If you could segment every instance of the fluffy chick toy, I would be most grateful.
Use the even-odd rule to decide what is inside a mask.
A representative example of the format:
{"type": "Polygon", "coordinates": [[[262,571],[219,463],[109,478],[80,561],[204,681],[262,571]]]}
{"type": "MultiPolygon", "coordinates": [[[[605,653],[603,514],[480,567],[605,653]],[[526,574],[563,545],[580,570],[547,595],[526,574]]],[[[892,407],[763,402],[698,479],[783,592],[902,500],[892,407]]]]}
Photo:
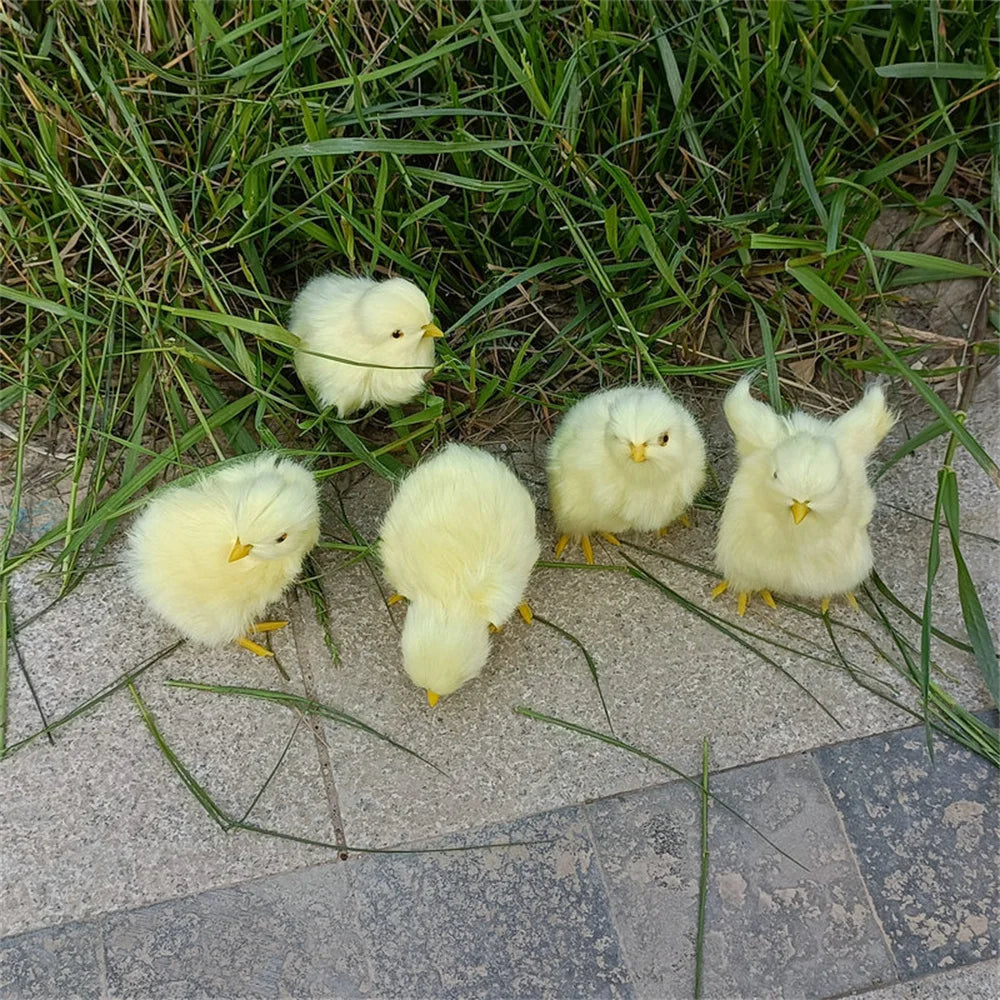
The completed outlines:
{"type": "Polygon", "coordinates": [[[312,387],[324,406],[335,406],[341,418],[368,404],[397,405],[410,401],[422,390],[425,376],[434,364],[434,339],[444,334],[433,323],[428,299],[413,283],[399,277],[380,282],[367,279],[328,274],[313,278],[298,294],[291,307],[289,327],[300,339],[301,347],[293,357],[301,381],[312,387]],[[341,363],[319,355],[341,357],[356,364],[341,363]]]}
{"type": "Polygon", "coordinates": [[[596,532],[612,544],[619,544],[614,532],[629,530],[661,530],[684,514],[705,481],[706,465],[704,441],[692,415],[666,392],[654,387],[629,387],[592,394],[574,405],[564,417],[550,444],[547,466],[551,507],[561,536],[554,551],[558,559],[572,537],[579,537],[587,564],[594,564],[593,551],[589,536],[596,532]]]}
{"type": "Polygon", "coordinates": [[[404,669],[414,684],[426,690],[430,706],[480,674],[488,658],[490,629],[500,627],[520,604],[521,615],[530,622],[530,608],[521,603],[527,582],[540,550],[535,531],[535,507],[526,489],[506,466],[483,451],[453,443],[414,470],[403,482],[382,524],[380,550],[386,578],[397,594],[410,600],[401,638],[404,669]]]}
{"type": "Polygon", "coordinates": [[[820,419],[797,410],[787,417],[778,416],[769,406],[750,397],[750,379],[742,379],[727,395],[723,409],[733,432],[740,460],[722,514],[715,557],[724,579],[712,593],[716,597],[731,586],[738,592],[738,613],[743,616],[752,592],[759,591],[764,602],[774,608],[773,590],[795,597],[822,599],[825,613],[831,596],[843,594],[854,605],[853,590],[869,575],[873,562],[867,527],[872,517],[876,498],[867,480],[866,460],[895,423],[880,385],[871,385],[857,405],[834,421],[820,419]]]}
{"type": "Polygon", "coordinates": [[[273,631],[287,622],[255,622],[267,605],[276,600],[297,575],[305,556],[319,539],[319,512],[316,482],[309,471],[291,461],[267,454],[228,465],[208,474],[190,486],[170,488],[153,500],[131,528],[127,558],[133,586],[157,614],[195,641],[214,646],[233,641],[261,656],[273,655],[265,648],[245,637],[247,632],[273,631]]]}

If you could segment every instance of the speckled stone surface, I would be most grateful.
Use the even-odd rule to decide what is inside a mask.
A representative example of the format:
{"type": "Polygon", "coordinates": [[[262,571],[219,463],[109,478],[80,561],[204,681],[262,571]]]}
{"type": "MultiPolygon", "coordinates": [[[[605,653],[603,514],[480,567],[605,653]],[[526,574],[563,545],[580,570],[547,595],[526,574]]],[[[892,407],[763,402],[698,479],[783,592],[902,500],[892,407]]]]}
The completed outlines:
{"type": "MultiPolygon", "coordinates": [[[[537,613],[576,636],[592,654],[617,733],[684,770],[696,768],[701,737],[711,735],[713,768],[728,767],[908,725],[913,718],[862,688],[842,668],[837,649],[862,677],[884,680],[894,697],[913,702],[914,690],[872,647],[873,641],[898,661],[892,641],[870,615],[835,605],[832,618],[838,650],[817,617],[782,606],[775,612],[755,600],[744,620],[736,617],[734,600],[709,598],[715,576],[680,564],[673,557],[710,567],[716,516],[699,510],[694,528],[678,527],[662,539],[626,533],[624,539],[647,546],[652,553],[597,544],[597,559],[619,564],[619,571],[537,568],[527,595],[537,613]],[[697,609],[682,606],[664,593],[622,571],[623,553],[631,556],[697,609]],[[699,617],[698,610],[750,632],[737,635],[775,662],[771,663],[699,617]],[[806,687],[839,722],[833,720],[794,681],[806,687]]],[[[492,642],[493,650],[483,675],[430,709],[402,671],[399,635],[407,614],[403,604],[386,609],[378,565],[349,565],[353,555],[326,553],[321,559],[331,625],[342,650],[342,664],[315,676],[321,700],[381,723],[449,771],[447,779],[349,732],[330,733],[331,754],[346,827],[365,842],[389,845],[512,819],[537,811],[661,782],[667,775],[631,756],[511,714],[521,705],[596,729],[608,728],[584,658],[574,643],[540,623],[528,628],[515,619],[492,642]],[[507,747],[518,746],[518,767],[509,767],[507,747]]],[[[879,506],[871,532],[880,574],[912,607],[920,607],[926,575],[926,545],[940,455],[929,445],[925,456],[893,466],[878,491],[889,503],[879,506]]],[[[374,538],[392,495],[388,484],[370,475],[353,484],[336,483],[341,494],[329,507],[345,511],[351,527],[330,523],[331,534],[345,541],[374,538]]],[[[538,505],[543,557],[549,559],[555,538],[544,485],[544,436],[534,441],[501,441],[494,449],[526,482],[538,505]]],[[[990,620],[1000,621],[1000,563],[995,542],[971,533],[962,544],[990,620]]],[[[961,460],[963,525],[981,530],[996,522],[996,491],[983,472],[961,460]]],[[[935,644],[935,654],[954,677],[945,687],[964,705],[976,710],[989,704],[972,657],[935,644]]],[[[731,437],[714,399],[706,401],[704,424],[713,466],[725,484],[732,465],[731,437]]],[[[935,622],[954,632],[963,628],[955,592],[953,563],[945,550],[935,594],[935,622]]],[[[988,448],[1000,449],[996,421],[985,406],[971,417],[988,448]]],[[[880,459],[924,424],[923,417],[899,427],[879,451],[880,459]]],[[[900,630],[919,645],[919,625],[898,618],[900,630]]]]}
{"type": "Polygon", "coordinates": [[[902,975],[910,976],[996,956],[1000,937],[1000,898],[997,875],[1000,864],[1000,786],[996,769],[948,740],[935,739],[934,761],[929,758],[922,727],[819,750],[814,755],[832,792],[902,975]]]}
{"type": "Polygon", "coordinates": [[[902,982],[858,995],[859,1000],[996,1000],[1000,993],[1000,964],[994,959],[967,966],[902,982]]]}
{"type": "MultiPolygon", "coordinates": [[[[704,958],[705,997],[817,997],[892,980],[893,967],[839,823],[815,764],[804,755],[741,768],[711,778],[710,791],[745,817],[806,868],[786,859],[716,802],[709,807],[709,870],[704,958]]],[[[700,860],[700,793],[685,783],[676,783],[591,804],[587,809],[625,953],[640,995],[655,1000],[692,995],[700,860]]]]}
{"type": "Polygon", "coordinates": [[[376,995],[382,998],[433,997],[442,1000],[465,998],[566,997],[629,997],[631,993],[597,864],[580,809],[568,809],[477,833],[475,842],[542,841],[528,846],[439,854],[356,858],[351,871],[363,930],[368,943],[376,995]]]}
{"type": "MultiPolygon", "coordinates": [[[[245,833],[224,833],[183,784],[155,743],[127,689],[119,691],[56,732],[54,747],[41,738],[0,762],[0,822],[3,877],[0,881],[0,935],[170,898],[329,859],[329,851],[245,833]]],[[[263,688],[285,687],[272,662],[233,647],[207,651],[187,643],[143,674],[135,684],[168,744],[224,811],[241,817],[267,780],[291,738],[289,750],[249,816],[251,822],[319,840],[333,840],[333,827],[311,732],[292,711],[260,701],[168,688],[163,683],[169,677],[263,688]]],[[[114,566],[90,574],[61,604],[23,629],[17,642],[50,719],[58,718],[177,638],[170,628],[149,619],[125,588],[114,566]]],[[[15,663],[10,664],[9,746],[38,729],[41,721],[15,663]]],[[[26,608],[58,582],[32,573],[15,577],[26,608]]],[[[293,636],[277,632],[273,642],[294,681],[297,673],[293,636]]]]}
{"type": "Polygon", "coordinates": [[[96,925],[70,924],[12,937],[0,939],[0,995],[8,1000],[95,1000],[105,995],[102,940],[100,930],[96,925]]]}
{"type": "Polygon", "coordinates": [[[108,990],[114,998],[185,997],[287,997],[338,1000],[364,995],[369,987],[366,964],[343,864],[334,863],[111,916],[104,921],[108,990]]]}

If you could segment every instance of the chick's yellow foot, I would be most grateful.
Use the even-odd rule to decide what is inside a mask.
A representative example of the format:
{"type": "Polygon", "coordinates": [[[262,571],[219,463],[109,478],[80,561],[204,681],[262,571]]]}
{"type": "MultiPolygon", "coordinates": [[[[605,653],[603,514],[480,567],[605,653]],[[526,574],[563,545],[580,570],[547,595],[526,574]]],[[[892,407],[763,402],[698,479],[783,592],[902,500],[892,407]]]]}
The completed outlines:
{"type": "Polygon", "coordinates": [[[664,526],[659,528],[657,532],[658,537],[664,537],[668,534],[669,530],[669,526],[664,526]]]}
{"type": "Polygon", "coordinates": [[[822,599],[821,604],[821,612],[824,616],[828,613],[830,605],[830,598],[828,597],[822,599]]]}
{"type": "Polygon", "coordinates": [[[855,611],[861,611],[856,597],[853,592],[849,592],[845,595],[847,601],[851,608],[855,611]]]}
{"type": "Polygon", "coordinates": [[[560,537],[555,546],[554,553],[555,558],[559,558],[565,550],[570,540],[569,534],[565,534],[560,537]]]}
{"type": "Polygon", "coordinates": [[[745,615],[750,599],[750,592],[740,592],[738,596],[737,611],[738,615],[742,617],[745,615]]]}
{"type": "Polygon", "coordinates": [[[530,605],[526,602],[522,602],[518,607],[518,611],[525,623],[530,625],[533,621],[533,613],[530,605]]]}
{"type": "Polygon", "coordinates": [[[265,647],[245,637],[236,640],[237,644],[258,656],[265,657],[271,657],[275,654],[265,647]]]}
{"type": "Polygon", "coordinates": [[[601,531],[597,533],[607,542],[615,546],[620,546],[620,542],[615,535],[609,532],[601,531]]]}
{"type": "Polygon", "coordinates": [[[498,626],[492,623],[488,623],[488,630],[490,634],[499,634],[502,630],[503,626],[498,626]]]}
{"type": "Polygon", "coordinates": [[[251,631],[255,633],[260,633],[276,631],[288,626],[288,621],[267,621],[257,623],[251,626],[251,631]]]}
{"type": "Polygon", "coordinates": [[[771,608],[777,610],[777,606],[775,600],[770,591],[766,589],[761,589],[760,595],[765,604],[771,608]]]}
{"type": "Polygon", "coordinates": [[[405,597],[399,593],[395,593],[386,599],[386,605],[390,607],[400,602],[405,601],[405,597]]]}
{"type": "Polygon", "coordinates": [[[594,555],[592,545],[588,535],[581,535],[581,547],[583,551],[585,562],[589,565],[594,565],[594,555]]]}
{"type": "Polygon", "coordinates": [[[729,584],[728,580],[723,580],[712,589],[711,596],[714,600],[727,591],[729,584]]]}
{"type": "Polygon", "coordinates": [[[677,519],[684,527],[688,528],[692,528],[692,521],[690,516],[686,512],[677,519]]]}

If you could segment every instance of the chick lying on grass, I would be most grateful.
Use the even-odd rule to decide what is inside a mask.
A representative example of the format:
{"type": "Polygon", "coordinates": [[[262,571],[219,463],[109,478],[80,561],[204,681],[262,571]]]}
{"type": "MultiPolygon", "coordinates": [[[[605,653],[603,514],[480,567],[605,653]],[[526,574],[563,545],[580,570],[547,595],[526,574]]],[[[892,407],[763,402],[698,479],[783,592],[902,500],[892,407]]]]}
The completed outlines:
{"type": "Polygon", "coordinates": [[[416,468],[403,482],[387,513],[380,532],[380,550],[386,578],[397,593],[410,601],[402,634],[403,667],[414,684],[426,690],[430,706],[480,674],[488,657],[490,627],[500,627],[518,607],[526,621],[531,621],[530,609],[522,602],[527,582],[540,550],[535,531],[535,507],[526,489],[506,466],[483,451],[453,443],[416,468]]]}
{"type": "Polygon", "coordinates": [[[304,558],[319,538],[319,510],[316,484],[312,473],[293,462],[267,454],[216,469],[190,486],[170,488],[152,500],[130,531],[127,559],[132,585],[156,613],[194,641],[214,646],[234,641],[262,657],[272,655],[267,649],[246,637],[247,632],[274,631],[288,622],[255,621],[264,609],[278,598],[299,573],[304,558]]]}
{"type": "Polygon", "coordinates": [[[571,538],[579,538],[587,564],[595,562],[589,535],[597,532],[610,543],[619,544],[613,533],[628,530],[662,530],[685,513],[704,482],[706,471],[705,444],[693,416],[665,391],[651,387],[629,387],[592,394],[574,405],[564,417],[550,444],[547,466],[551,505],[560,537],[554,554],[559,558],[571,538]]]}
{"type": "Polygon", "coordinates": [[[293,359],[302,383],[311,386],[324,406],[335,406],[341,418],[368,404],[399,405],[418,395],[434,362],[434,338],[441,337],[443,332],[431,322],[431,311],[427,298],[414,284],[400,277],[378,282],[368,279],[328,274],[313,278],[298,294],[291,307],[289,327],[302,342],[293,359]],[[357,364],[347,364],[317,355],[341,357],[357,364]]]}
{"type": "Polygon", "coordinates": [[[750,379],[743,379],[727,395],[724,406],[740,459],[722,515],[716,549],[717,566],[725,579],[712,592],[716,597],[732,586],[738,593],[738,614],[744,614],[751,595],[758,590],[767,605],[775,607],[772,590],[794,597],[822,599],[824,613],[833,595],[844,595],[854,605],[854,591],[872,571],[873,559],[867,528],[875,507],[875,494],[867,482],[866,461],[896,421],[888,408],[880,385],[871,385],[859,403],[835,421],[821,420],[798,410],[783,418],[765,404],[750,397],[750,379]]]}

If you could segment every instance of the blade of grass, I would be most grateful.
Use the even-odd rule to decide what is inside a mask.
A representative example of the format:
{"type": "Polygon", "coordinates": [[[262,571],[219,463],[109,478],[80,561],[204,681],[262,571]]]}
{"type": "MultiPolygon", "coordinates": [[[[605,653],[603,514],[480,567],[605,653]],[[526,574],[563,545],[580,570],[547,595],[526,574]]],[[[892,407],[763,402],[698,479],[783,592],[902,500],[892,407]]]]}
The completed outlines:
{"type": "Polygon", "coordinates": [[[168,679],[165,683],[170,687],[231,696],[237,696],[272,702],[307,715],[315,715],[346,726],[360,730],[423,762],[443,775],[447,773],[424,756],[400,743],[364,722],[349,714],[302,696],[277,690],[211,684],[179,679],[168,679]]]}
{"type": "MultiPolygon", "coordinates": [[[[643,759],[664,769],[701,792],[701,783],[660,758],[609,734],[600,732],[581,725],[536,711],[528,707],[518,706],[513,710],[524,717],[573,732],[604,743],[643,759]]],[[[712,792],[708,792],[709,797],[751,830],[774,850],[803,870],[809,869],[767,837],[761,830],[712,792]]]]}
{"type": "Polygon", "coordinates": [[[709,742],[707,737],[703,738],[702,758],[700,826],[701,844],[697,924],[695,948],[695,973],[694,994],[695,1000],[699,1000],[702,994],[703,958],[709,863],[709,844],[708,809],[710,796],[709,779],[709,742]]]}
{"type": "Polygon", "coordinates": [[[595,661],[581,641],[571,633],[565,629],[535,612],[533,616],[534,620],[539,622],[555,631],[574,644],[579,648],[585,659],[598,694],[604,715],[610,730],[614,735],[614,729],[600,683],[595,661]]]}
{"type": "Polygon", "coordinates": [[[884,355],[890,366],[910,384],[940,418],[995,483],[1000,487],[1000,470],[992,459],[951,410],[917,373],[907,366],[899,357],[841,296],[832,289],[818,272],[809,267],[790,267],[789,271],[796,280],[821,303],[854,326],[860,335],[872,341],[884,355]]]}
{"type": "Polygon", "coordinates": [[[22,749],[42,736],[48,736],[90,710],[118,691],[128,686],[152,666],[168,657],[187,641],[181,639],[159,651],[135,668],[126,672],[103,688],[93,696],[76,706],[63,716],[55,720],[42,729],[7,747],[4,756],[8,756],[22,749]]]}

